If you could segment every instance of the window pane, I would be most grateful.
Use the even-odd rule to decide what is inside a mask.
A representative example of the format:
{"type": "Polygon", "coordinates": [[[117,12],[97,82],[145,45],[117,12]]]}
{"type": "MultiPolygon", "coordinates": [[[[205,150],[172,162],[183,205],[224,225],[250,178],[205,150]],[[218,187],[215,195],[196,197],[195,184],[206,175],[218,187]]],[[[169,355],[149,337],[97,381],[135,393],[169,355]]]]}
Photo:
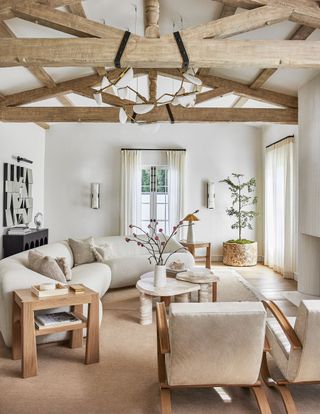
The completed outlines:
{"type": "Polygon", "coordinates": [[[157,170],[157,192],[166,192],[167,186],[167,170],[164,168],[158,167],[157,170]]]}
{"type": "Polygon", "coordinates": [[[150,203],[150,194],[142,194],[141,199],[142,203],[150,203]]]}
{"type": "Polygon", "coordinates": [[[162,203],[164,204],[168,202],[167,196],[168,197],[166,194],[157,194],[157,204],[162,203]]]}
{"type": "Polygon", "coordinates": [[[142,221],[141,228],[146,232],[150,231],[149,230],[148,227],[149,223],[149,219],[148,221],[142,221]]]}
{"type": "Polygon", "coordinates": [[[150,192],[150,169],[142,169],[142,192],[150,192]]]}
{"type": "Polygon", "coordinates": [[[158,221],[163,220],[165,220],[166,216],[165,218],[165,205],[163,204],[158,204],[157,207],[157,219],[158,221]]]}
{"type": "Polygon", "coordinates": [[[142,204],[142,210],[141,214],[142,220],[145,220],[150,221],[150,205],[148,204],[142,204]]]}

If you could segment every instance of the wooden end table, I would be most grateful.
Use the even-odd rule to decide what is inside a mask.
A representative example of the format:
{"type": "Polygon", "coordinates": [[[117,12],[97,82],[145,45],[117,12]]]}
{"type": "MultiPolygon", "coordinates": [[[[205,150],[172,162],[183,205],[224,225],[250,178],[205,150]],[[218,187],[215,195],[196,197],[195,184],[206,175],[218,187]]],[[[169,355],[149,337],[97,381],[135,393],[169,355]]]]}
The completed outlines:
{"type": "Polygon", "coordinates": [[[190,292],[199,291],[201,285],[176,280],[173,278],[167,278],[167,285],[164,287],[158,288],[153,285],[154,279],[153,272],[149,272],[146,274],[142,275],[141,279],[137,282],[136,287],[140,293],[140,325],[147,325],[152,324],[152,313],[153,297],[160,297],[161,301],[165,302],[166,305],[170,305],[171,297],[174,296],[176,302],[188,302],[190,292]]]}
{"type": "Polygon", "coordinates": [[[209,242],[198,242],[188,243],[187,241],[183,240],[179,242],[184,246],[184,247],[188,249],[191,254],[193,255],[194,259],[205,259],[206,261],[206,268],[211,269],[211,243],[209,242]],[[197,256],[196,253],[196,249],[198,249],[199,248],[206,248],[206,255],[204,256],[197,256]]]}
{"type": "Polygon", "coordinates": [[[22,377],[27,378],[37,375],[37,359],[36,338],[37,336],[67,331],[71,331],[70,348],[78,348],[83,346],[83,329],[87,327],[87,336],[85,358],[85,364],[90,364],[99,362],[99,294],[96,292],[84,286],[85,292],[78,295],[71,291],[65,295],[40,298],[33,294],[30,289],[17,290],[13,292],[13,312],[12,333],[13,337],[12,344],[12,359],[22,359],[22,377]],[[78,324],[73,324],[56,327],[50,327],[39,330],[35,326],[34,311],[63,307],[71,306],[72,311],[82,322],[78,324]],[[88,318],[83,317],[83,305],[88,303],[88,318]]]}

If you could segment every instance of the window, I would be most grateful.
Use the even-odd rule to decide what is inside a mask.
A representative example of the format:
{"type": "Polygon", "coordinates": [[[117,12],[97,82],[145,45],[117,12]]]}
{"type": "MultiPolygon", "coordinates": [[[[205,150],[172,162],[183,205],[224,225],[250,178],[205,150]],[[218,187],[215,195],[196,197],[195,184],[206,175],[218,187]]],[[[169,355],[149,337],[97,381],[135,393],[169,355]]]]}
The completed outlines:
{"type": "Polygon", "coordinates": [[[169,220],[168,213],[169,209],[168,204],[168,170],[166,166],[146,166],[142,168],[142,175],[141,190],[142,194],[141,199],[141,226],[143,230],[148,231],[147,227],[151,220],[157,220],[159,224],[159,228],[163,228],[164,232],[168,234],[169,228],[169,220]]]}

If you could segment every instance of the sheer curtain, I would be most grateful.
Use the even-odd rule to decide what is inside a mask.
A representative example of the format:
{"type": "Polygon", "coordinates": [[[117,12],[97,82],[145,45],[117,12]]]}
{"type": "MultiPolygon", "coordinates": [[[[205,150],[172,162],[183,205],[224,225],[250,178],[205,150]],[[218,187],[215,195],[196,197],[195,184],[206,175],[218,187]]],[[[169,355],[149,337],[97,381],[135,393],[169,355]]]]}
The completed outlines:
{"type": "Polygon", "coordinates": [[[121,194],[120,217],[120,230],[122,235],[132,234],[129,228],[129,224],[140,225],[141,219],[141,151],[137,150],[121,150],[121,194]]]}
{"type": "Polygon", "coordinates": [[[295,267],[295,213],[294,209],[295,205],[295,195],[294,197],[295,184],[294,138],[288,138],[266,149],[265,168],[265,264],[281,274],[287,278],[293,278],[295,267]]]}
{"type": "Polygon", "coordinates": [[[167,151],[168,178],[169,208],[169,232],[171,232],[173,226],[174,226],[178,223],[180,219],[184,218],[185,210],[185,175],[186,155],[186,151],[176,151],[167,151]]]}

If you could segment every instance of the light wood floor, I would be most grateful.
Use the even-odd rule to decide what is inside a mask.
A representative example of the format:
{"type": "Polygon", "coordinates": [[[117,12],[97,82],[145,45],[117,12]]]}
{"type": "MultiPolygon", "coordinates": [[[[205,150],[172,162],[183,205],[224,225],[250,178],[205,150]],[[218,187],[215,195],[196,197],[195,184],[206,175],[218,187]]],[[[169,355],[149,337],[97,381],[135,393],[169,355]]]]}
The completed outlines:
{"type": "MultiPolygon", "coordinates": [[[[257,266],[249,267],[234,267],[251,285],[262,293],[267,299],[276,301],[276,302],[287,316],[295,316],[296,312],[296,307],[293,305],[284,297],[283,292],[297,290],[297,281],[290,279],[285,279],[278,273],[267,267],[262,264],[258,264],[257,266]]],[[[219,267],[225,267],[221,262],[212,262],[212,268],[219,267]]],[[[203,263],[197,262],[197,265],[203,263]]]]}

